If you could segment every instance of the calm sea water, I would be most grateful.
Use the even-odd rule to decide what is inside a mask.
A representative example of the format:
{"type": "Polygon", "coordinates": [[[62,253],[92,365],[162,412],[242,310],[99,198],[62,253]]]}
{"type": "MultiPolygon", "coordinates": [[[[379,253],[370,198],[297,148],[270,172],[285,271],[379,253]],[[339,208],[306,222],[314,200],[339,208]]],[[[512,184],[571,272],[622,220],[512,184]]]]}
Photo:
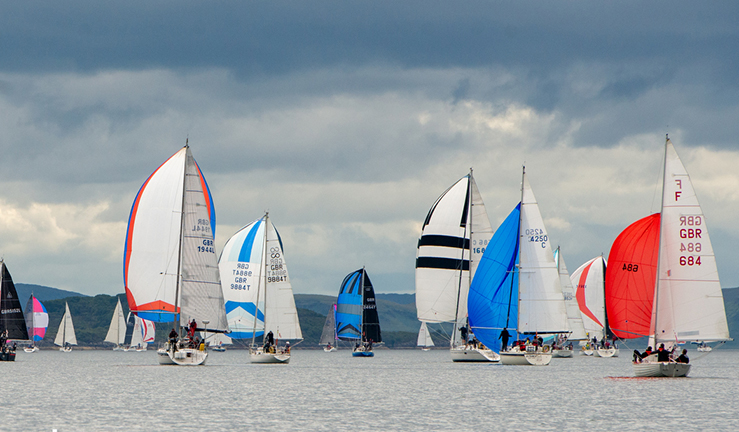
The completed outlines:
{"type": "Polygon", "coordinates": [[[496,430],[500,427],[514,427],[519,430],[628,430],[647,429],[700,430],[739,430],[739,370],[736,366],[736,351],[720,350],[698,360],[698,352],[690,352],[694,365],[689,379],[632,379],[630,360],[624,348],[622,358],[606,359],[577,356],[572,359],[554,359],[549,367],[531,367],[451,363],[448,351],[377,350],[375,358],[352,358],[350,352],[294,351],[290,365],[250,365],[247,351],[212,352],[205,367],[158,366],[155,352],[137,353],[93,351],[19,353],[16,363],[0,363],[4,378],[0,430],[63,431],[132,430],[419,430],[496,430]]]}

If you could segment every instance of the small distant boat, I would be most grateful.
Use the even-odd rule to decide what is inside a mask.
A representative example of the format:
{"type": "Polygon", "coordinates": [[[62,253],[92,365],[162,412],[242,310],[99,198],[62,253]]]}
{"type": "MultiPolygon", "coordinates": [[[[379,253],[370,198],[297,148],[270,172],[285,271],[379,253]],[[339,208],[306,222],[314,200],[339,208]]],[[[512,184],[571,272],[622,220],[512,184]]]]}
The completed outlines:
{"type": "MultiPolygon", "coordinates": [[[[718,272],[705,217],[698,201],[689,176],[670,140],[666,137],[665,145],[661,212],[648,216],[633,223],[615,239],[609,255],[610,264],[606,282],[606,306],[611,327],[616,335],[623,338],[648,336],[651,347],[664,344],[667,350],[681,342],[729,341],[729,332],[718,272]]],[[[692,365],[673,361],[660,361],[655,354],[642,358],[635,351],[633,366],[635,377],[686,377],[689,373],[692,365]]]]}
{"type": "Polygon", "coordinates": [[[710,352],[712,351],[712,347],[706,344],[706,343],[702,341],[698,344],[697,349],[697,351],[700,352],[710,352]]]}
{"type": "Polygon", "coordinates": [[[335,352],[337,349],[336,322],[336,313],[337,305],[333,304],[329,309],[319,342],[319,345],[324,345],[324,352],[335,352]]]}
{"type": "Polygon", "coordinates": [[[468,341],[474,340],[473,329],[470,333],[467,318],[469,288],[483,253],[493,232],[483,200],[470,168],[470,173],[460,179],[439,196],[430,209],[423,223],[421,236],[418,242],[415,277],[417,320],[428,323],[454,323],[450,340],[450,356],[453,362],[498,362],[500,356],[488,348],[468,341]]]}
{"type": "Polygon", "coordinates": [[[131,353],[132,351],[139,352],[143,352],[147,351],[148,344],[154,342],[155,338],[155,326],[153,322],[134,315],[134,325],[131,336],[131,340],[128,347],[123,350],[131,353]]]}
{"type": "Polygon", "coordinates": [[[25,317],[31,343],[30,345],[24,348],[24,352],[31,353],[39,351],[39,348],[34,344],[37,342],[43,340],[48,327],[49,319],[46,309],[42,303],[32,294],[26,305],[25,311],[26,315],[25,317]]]}
{"type": "Polygon", "coordinates": [[[422,322],[421,326],[419,330],[417,341],[417,346],[421,347],[423,351],[429,351],[431,347],[435,345],[428,330],[426,322],[422,322]]]}
{"type": "Polygon", "coordinates": [[[336,333],[338,338],[355,344],[352,353],[352,357],[374,357],[373,344],[381,343],[382,339],[374,288],[364,267],[347,275],[341,285],[337,300],[336,321],[336,333]]]}
{"type": "Polygon", "coordinates": [[[54,339],[54,344],[60,347],[61,352],[72,352],[72,345],[77,345],[76,337],[70,310],[67,302],[65,302],[65,312],[61,320],[55,340],[54,339]]]}
{"type": "Polygon", "coordinates": [[[0,334],[3,338],[0,344],[0,361],[14,361],[16,356],[15,350],[10,343],[13,340],[28,340],[29,336],[25,319],[17,293],[11,276],[3,260],[0,259],[0,312],[0,334]]]}
{"type": "Polygon", "coordinates": [[[106,342],[116,344],[112,349],[116,351],[123,350],[123,344],[125,343],[126,329],[127,329],[123,311],[120,299],[117,299],[117,303],[112,317],[108,332],[104,340],[106,342]]]}
{"type": "MultiPolygon", "coordinates": [[[[501,350],[501,329],[512,329],[512,338],[515,342],[523,335],[546,334],[565,334],[569,331],[559,272],[539,208],[524,169],[522,174],[521,201],[507,217],[495,233],[486,248],[473,279],[468,298],[468,309],[470,325],[479,341],[495,350],[501,350]]],[[[515,344],[513,348],[500,351],[501,363],[508,365],[548,365],[552,357],[550,346],[542,346],[515,344]]]]}

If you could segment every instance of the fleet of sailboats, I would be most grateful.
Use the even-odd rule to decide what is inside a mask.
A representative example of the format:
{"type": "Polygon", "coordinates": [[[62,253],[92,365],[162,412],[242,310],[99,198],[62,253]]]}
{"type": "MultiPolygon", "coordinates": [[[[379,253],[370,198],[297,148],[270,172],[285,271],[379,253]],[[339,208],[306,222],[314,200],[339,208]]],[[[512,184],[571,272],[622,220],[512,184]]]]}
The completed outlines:
{"type": "MultiPolygon", "coordinates": [[[[606,275],[606,306],[611,330],[620,338],[627,339],[648,336],[650,346],[664,345],[668,351],[686,342],[722,342],[730,339],[721,288],[715,259],[705,217],[699,203],[688,174],[671,141],[666,137],[665,145],[661,211],[636,221],[624,230],[614,242],[609,255],[609,270],[606,275]]],[[[655,353],[644,358],[635,355],[633,364],[635,376],[664,377],[688,376],[691,364],[659,359],[655,353]]]]}
{"type": "Polygon", "coordinates": [[[481,257],[493,232],[484,204],[471,170],[469,174],[463,177],[448,189],[434,202],[425,219],[418,245],[415,276],[417,319],[423,323],[453,323],[450,338],[450,353],[453,361],[492,362],[499,361],[499,356],[487,347],[468,342],[475,336],[469,332],[468,317],[468,294],[471,281],[474,277],[481,257]]]}

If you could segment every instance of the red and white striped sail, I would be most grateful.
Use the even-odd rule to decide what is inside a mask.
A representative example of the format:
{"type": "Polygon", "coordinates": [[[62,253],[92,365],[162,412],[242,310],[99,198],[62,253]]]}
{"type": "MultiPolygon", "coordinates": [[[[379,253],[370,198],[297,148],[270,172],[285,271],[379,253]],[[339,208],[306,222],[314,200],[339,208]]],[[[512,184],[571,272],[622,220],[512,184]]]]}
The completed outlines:
{"type": "Polygon", "coordinates": [[[668,138],[666,145],[658,278],[655,299],[656,304],[652,331],[656,342],[693,341],[714,341],[729,339],[729,334],[722,294],[716,263],[706,223],[706,219],[699,204],[689,176],[672,144],[668,138]]]}
{"type": "Polygon", "coordinates": [[[127,297],[130,309],[142,318],[160,322],[173,321],[175,314],[179,312],[180,325],[186,326],[193,318],[198,324],[198,328],[204,328],[203,322],[208,320],[207,329],[211,331],[228,331],[214,245],[215,211],[205,178],[191,154],[189,147],[185,146],[157,169],[145,182],[134,200],[129,221],[126,240],[124,262],[124,278],[127,297]]]}
{"type": "Polygon", "coordinates": [[[571,282],[575,289],[575,295],[581,316],[585,332],[591,337],[595,335],[601,337],[605,336],[604,326],[606,325],[605,292],[605,285],[606,263],[604,257],[600,256],[590,260],[578,268],[571,276],[571,282]]]}

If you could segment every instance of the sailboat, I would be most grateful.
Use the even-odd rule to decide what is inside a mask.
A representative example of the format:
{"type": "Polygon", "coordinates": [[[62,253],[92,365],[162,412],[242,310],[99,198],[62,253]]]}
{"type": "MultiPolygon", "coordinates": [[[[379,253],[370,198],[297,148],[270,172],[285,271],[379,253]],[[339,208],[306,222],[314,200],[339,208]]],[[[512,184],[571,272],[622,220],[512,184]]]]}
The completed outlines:
{"type": "Polygon", "coordinates": [[[23,349],[25,352],[30,353],[38,351],[40,349],[34,344],[37,342],[43,340],[48,326],[49,320],[48,314],[44,305],[32,294],[27,303],[25,310],[26,316],[25,318],[31,344],[23,349]]]}
{"type": "Polygon", "coordinates": [[[333,304],[329,309],[319,342],[319,345],[324,345],[324,352],[333,352],[337,350],[336,323],[336,313],[337,305],[333,304]]]}
{"type": "Polygon", "coordinates": [[[566,335],[558,335],[554,340],[552,347],[552,351],[553,357],[566,358],[574,358],[574,350],[571,343],[564,345],[569,341],[580,341],[585,340],[586,336],[574,289],[563,256],[559,246],[554,253],[554,259],[557,264],[558,272],[560,279],[567,317],[568,325],[570,329],[570,333],[566,335]]]}
{"type": "Polygon", "coordinates": [[[263,217],[249,224],[240,230],[229,239],[224,247],[219,262],[220,269],[224,277],[222,285],[232,338],[251,338],[250,359],[251,363],[288,363],[291,357],[289,346],[279,347],[274,340],[302,340],[302,332],[300,326],[292,288],[285,260],[281,237],[266,213],[263,217]],[[261,347],[256,345],[256,338],[261,335],[263,339],[261,347]]]}
{"type": "Polygon", "coordinates": [[[134,325],[131,336],[129,347],[124,350],[129,351],[143,352],[147,350],[147,345],[155,340],[155,327],[153,321],[146,320],[134,315],[134,325]]]}
{"type": "Polygon", "coordinates": [[[434,346],[433,341],[427,327],[427,323],[423,321],[419,330],[417,341],[417,346],[422,347],[422,351],[429,351],[430,347],[434,346]]]}
{"type": "Polygon", "coordinates": [[[65,303],[65,312],[60,322],[56,337],[55,336],[54,344],[60,347],[60,352],[71,352],[72,349],[71,345],[77,345],[77,342],[72,318],[67,301],[65,303]]]}
{"type": "Polygon", "coordinates": [[[580,353],[591,356],[596,353],[600,357],[618,357],[619,351],[617,347],[608,343],[608,321],[605,306],[605,279],[607,264],[603,256],[598,256],[581,265],[572,275],[572,283],[577,287],[576,296],[588,340],[580,353]],[[601,341],[600,345],[591,341],[592,336],[601,341]]]}
{"type": "Polygon", "coordinates": [[[114,310],[109,329],[104,341],[115,344],[112,350],[123,350],[123,344],[125,343],[126,329],[126,322],[121,304],[120,299],[117,299],[117,304],[114,310]]]}
{"type": "MultiPolygon", "coordinates": [[[[720,282],[705,217],[698,201],[689,176],[670,140],[666,136],[661,212],[645,217],[627,227],[614,242],[609,255],[609,270],[606,275],[606,307],[611,329],[619,338],[632,338],[649,336],[650,345],[665,344],[667,348],[689,341],[725,342],[730,339],[720,282]]],[[[643,359],[635,358],[633,364],[635,376],[644,377],[683,377],[689,375],[691,364],[661,361],[653,354],[643,359]]]]}
{"type": "Polygon", "coordinates": [[[471,170],[436,199],[426,217],[418,244],[415,275],[417,319],[429,323],[453,323],[450,341],[450,353],[453,361],[498,362],[500,357],[489,348],[473,343],[466,343],[475,336],[468,335],[467,300],[470,283],[475,274],[480,259],[493,233],[485,207],[471,170]]]}
{"type": "Polygon", "coordinates": [[[130,310],[139,317],[155,322],[171,322],[175,336],[156,353],[160,364],[195,365],[205,364],[208,353],[194,344],[194,334],[196,330],[212,333],[228,331],[214,242],[215,224],[215,212],[211,195],[204,177],[187,144],[167,160],[144,182],[133,203],[129,219],[124,254],[124,281],[130,310]],[[182,328],[191,328],[186,336],[182,328]]]}
{"type": "Polygon", "coordinates": [[[569,332],[559,273],[538,205],[523,169],[521,201],[502,223],[490,241],[483,255],[469,291],[468,306],[470,325],[480,341],[500,353],[501,363],[517,365],[548,365],[553,357],[549,346],[525,345],[518,344],[507,350],[501,350],[500,335],[505,330],[516,340],[523,335],[557,334],[569,332]]]}
{"type": "Polygon", "coordinates": [[[374,288],[364,267],[347,275],[342,282],[337,300],[336,321],[336,336],[341,340],[349,341],[355,344],[352,353],[353,357],[373,357],[372,345],[382,342],[381,332],[375,297],[374,288]]]}
{"type": "Polygon", "coordinates": [[[11,276],[4,262],[4,260],[0,259],[0,302],[0,337],[2,337],[0,345],[0,361],[14,361],[16,356],[16,352],[9,344],[9,340],[28,340],[29,338],[27,327],[19,299],[11,276]]]}
{"type": "Polygon", "coordinates": [[[208,347],[213,351],[222,352],[226,352],[226,345],[233,345],[231,338],[222,333],[216,333],[212,335],[201,333],[203,335],[203,339],[209,344],[208,347]]]}

